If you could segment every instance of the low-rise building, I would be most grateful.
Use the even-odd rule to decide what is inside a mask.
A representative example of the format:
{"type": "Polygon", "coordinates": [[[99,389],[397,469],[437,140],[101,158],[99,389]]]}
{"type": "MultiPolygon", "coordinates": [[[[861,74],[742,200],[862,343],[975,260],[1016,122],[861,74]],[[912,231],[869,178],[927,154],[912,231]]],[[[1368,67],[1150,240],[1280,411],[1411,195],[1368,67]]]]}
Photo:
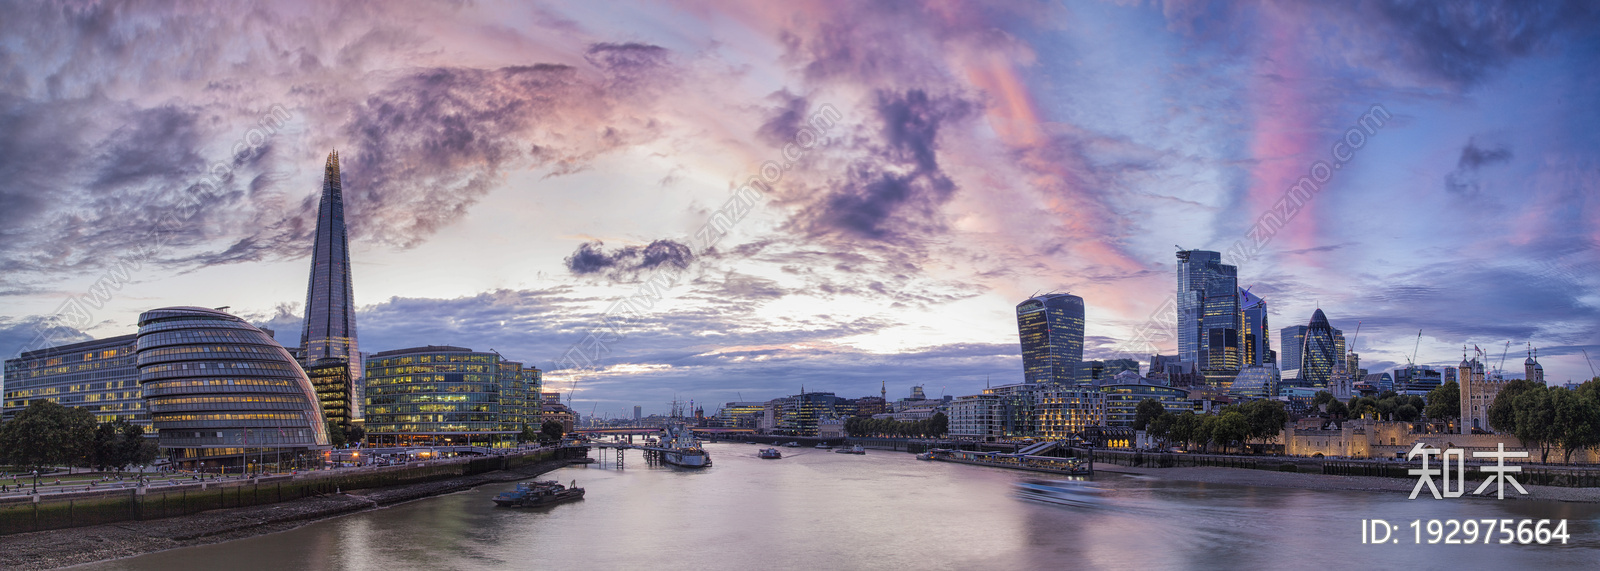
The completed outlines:
{"type": "Polygon", "coordinates": [[[1165,410],[1177,413],[1191,409],[1190,390],[1173,387],[1147,384],[1121,384],[1102,386],[1101,391],[1105,396],[1105,425],[1109,427],[1131,427],[1134,422],[1136,406],[1145,399],[1154,399],[1161,404],[1165,410]]]}
{"type": "Polygon", "coordinates": [[[1001,435],[1000,426],[998,420],[999,396],[990,394],[980,394],[955,398],[950,405],[948,411],[948,434],[953,437],[962,438],[987,439],[1001,435]]]}

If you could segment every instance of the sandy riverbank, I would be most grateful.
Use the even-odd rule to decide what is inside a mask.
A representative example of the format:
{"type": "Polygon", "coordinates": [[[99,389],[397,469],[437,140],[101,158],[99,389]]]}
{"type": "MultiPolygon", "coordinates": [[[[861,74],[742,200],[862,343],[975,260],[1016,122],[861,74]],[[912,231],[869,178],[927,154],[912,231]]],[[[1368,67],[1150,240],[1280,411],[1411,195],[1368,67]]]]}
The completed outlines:
{"type": "Polygon", "coordinates": [[[289,530],[309,523],[342,515],[472,488],[483,484],[523,480],[567,465],[568,460],[551,460],[517,468],[412,485],[373,489],[250,507],[215,510],[185,516],[0,536],[0,570],[43,570],[121,558],[177,548],[216,543],[289,530]]]}
{"type": "MultiPolygon", "coordinates": [[[[1165,479],[1220,484],[1323,490],[1409,493],[1416,484],[1416,479],[1363,476],[1351,476],[1282,472],[1255,469],[1208,467],[1186,467],[1162,468],[1130,467],[1096,463],[1095,471],[1154,477],[1165,479]]],[[[1583,502],[1600,502],[1600,488],[1581,488],[1523,485],[1530,492],[1530,496],[1508,495],[1506,500],[1525,499],[1583,502]]],[[[1478,482],[1470,482],[1473,488],[1478,482]]]]}

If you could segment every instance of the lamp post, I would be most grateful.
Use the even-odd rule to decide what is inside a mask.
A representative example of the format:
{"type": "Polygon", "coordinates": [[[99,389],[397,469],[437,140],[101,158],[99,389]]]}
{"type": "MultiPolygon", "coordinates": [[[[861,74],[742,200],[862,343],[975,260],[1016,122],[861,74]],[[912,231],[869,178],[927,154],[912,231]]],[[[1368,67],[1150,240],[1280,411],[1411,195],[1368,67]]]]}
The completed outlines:
{"type": "Polygon", "coordinates": [[[32,494],[36,496],[37,492],[39,473],[36,468],[33,472],[34,480],[32,494]]]}

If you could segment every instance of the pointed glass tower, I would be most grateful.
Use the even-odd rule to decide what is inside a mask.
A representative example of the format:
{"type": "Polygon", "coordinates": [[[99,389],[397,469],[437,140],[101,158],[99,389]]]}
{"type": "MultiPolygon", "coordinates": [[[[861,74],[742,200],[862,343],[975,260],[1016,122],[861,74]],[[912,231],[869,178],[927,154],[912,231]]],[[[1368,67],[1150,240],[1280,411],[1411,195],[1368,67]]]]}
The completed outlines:
{"type": "Polygon", "coordinates": [[[320,203],[301,343],[303,363],[310,364],[325,359],[339,359],[349,362],[349,377],[357,383],[363,377],[353,305],[352,283],[342,196],[342,186],[337,151],[329,155],[325,168],[325,180],[320,203]]]}

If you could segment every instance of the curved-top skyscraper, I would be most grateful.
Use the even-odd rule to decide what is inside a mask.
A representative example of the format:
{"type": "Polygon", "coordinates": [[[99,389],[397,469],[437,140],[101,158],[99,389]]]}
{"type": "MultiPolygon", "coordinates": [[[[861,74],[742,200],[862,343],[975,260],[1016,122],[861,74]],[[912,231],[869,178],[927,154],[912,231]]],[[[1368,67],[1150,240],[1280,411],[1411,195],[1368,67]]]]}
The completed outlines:
{"type": "Polygon", "coordinates": [[[352,282],[342,195],[342,184],[337,151],[329,155],[325,167],[325,179],[320,202],[301,342],[303,363],[311,363],[330,358],[345,360],[349,363],[351,379],[362,379],[362,365],[357,343],[357,332],[353,304],[352,282]]]}
{"type": "Polygon", "coordinates": [[[1300,362],[1300,378],[1302,386],[1327,387],[1334,370],[1341,362],[1342,354],[1342,336],[1330,324],[1323,311],[1319,307],[1314,313],[1306,331],[1300,362]]]}
{"type": "Polygon", "coordinates": [[[1016,307],[1024,370],[1025,383],[1054,383],[1064,385],[1073,385],[1082,358],[1084,338],[1084,303],[1081,297],[1067,294],[1047,294],[1025,300],[1016,307]]]}

